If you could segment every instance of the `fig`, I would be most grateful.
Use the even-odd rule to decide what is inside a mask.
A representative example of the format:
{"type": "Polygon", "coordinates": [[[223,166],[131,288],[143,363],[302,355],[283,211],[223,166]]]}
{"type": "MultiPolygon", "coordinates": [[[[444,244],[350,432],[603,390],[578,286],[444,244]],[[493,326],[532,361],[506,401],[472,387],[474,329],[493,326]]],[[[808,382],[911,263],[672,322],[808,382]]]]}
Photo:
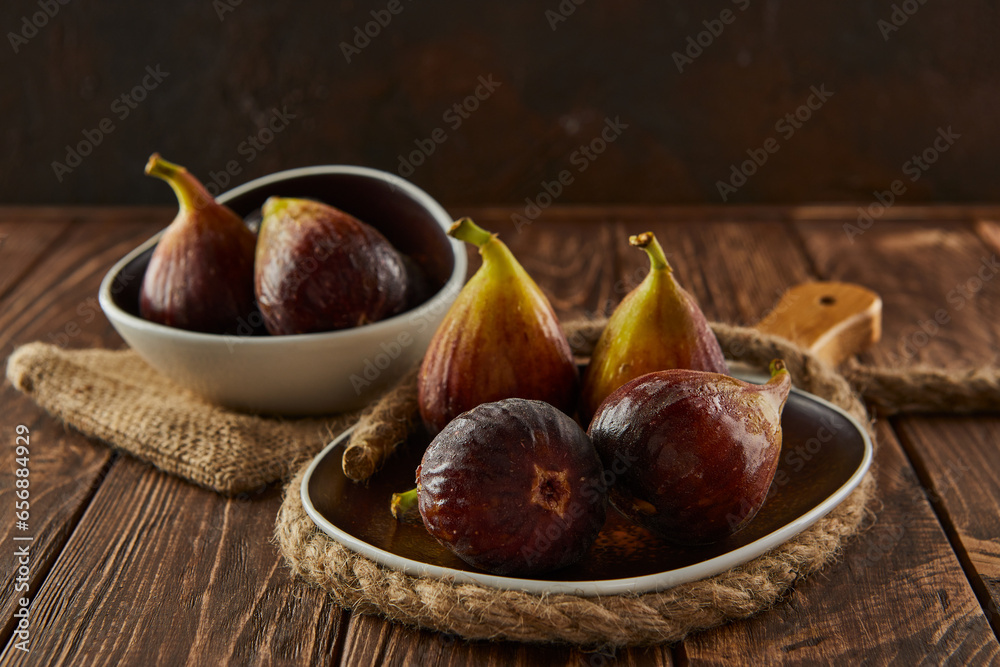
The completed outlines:
{"type": "Polygon", "coordinates": [[[456,417],[430,443],[416,472],[418,488],[395,499],[399,511],[416,501],[424,526],[438,541],[470,565],[495,574],[514,576],[536,574],[565,567],[581,559],[596,539],[606,517],[606,495],[600,459],[586,434],[574,420],[545,402],[513,398],[481,405],[456,417]]]}
{"type": "Polygon", "coordinates": [[[771,380],[760,386],[721,374],[681,369],[654,372],[632,380],[613,392],[600,406],[587,432],[606,466],[615,459],[628,463],[612,483],[608,499],[622,514],[673,543],[691,545],[712,543],[726,538],[746,526],[762,506],[775,473],[781,448],[781,414],[791,387],[791,377],[780,359],[771,363],[771,380]]]}
{"type": "Polygon", "coordinates": [[[573,413],[578,385],[578,373],[568,341],[547,298],[498,237],[478,227],[467,217],[454,224],[448,234],[477,246],[484,263],[462,289],[433,336],[420,368],[418,383],[418,404],[423,421],[432,434],[437,433],[456,416],[481,404],[509,398],[521,398],[545,401],[566,413],[573,413]]]}
{"type": "Polygon", "coordinates": [[[721,348],[701,310],[692,296],[679,285],[659,243],[650,231],[629,238],[630,245],[641,248],[649,255],[651,270],[640,284],[625,297],[612,314],[595,347],[585,373],[581,395],[581,415],[586,422],[605,398],[623,384],[646,373],[677,368],[729,374],[721,348]]]}
{"type": "Polygon", "coordinates": [[[400,254],[378,230],[337,208],[313,200],[272,197],[264,203],[256,253],[255,276],[256,297],[268,331],[275,335],[323,332],[365,325],[398,314],[406,308],[409,289],[407,271],[400,254]]]}
{"type": "Polygon", "coordinates": [[[202,184],[183,167],[164,160],[154,153],[146,164],[145,173],[165,180],[173,188],[179,203],[179,211],[158,242],[152,254],[140,289],[139,310],[142,318],[168,326],[205,333],[235,333],[241,322],[255,319],[256,311],[253,283],[253,268],[256,236],[236,213],[215,201],[202,184]]]}

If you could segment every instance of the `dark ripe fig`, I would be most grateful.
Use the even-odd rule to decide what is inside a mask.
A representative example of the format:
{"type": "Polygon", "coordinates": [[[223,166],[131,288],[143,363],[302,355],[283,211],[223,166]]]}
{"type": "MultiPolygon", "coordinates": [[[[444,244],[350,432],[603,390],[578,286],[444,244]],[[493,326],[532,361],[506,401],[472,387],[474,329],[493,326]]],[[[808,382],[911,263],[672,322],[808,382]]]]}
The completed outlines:
{"type": "Polygon", "coordinates": [[[429,533],[466,562],[491,573],[516,576],[541,573],[567,566],[579,560],[592,545],[605,521],[606,498],[601,478],[603,470],[593,445],[575,421],[545,402],[520,399],[508,399],[482,405],[457,417],[430,443],[417,470],[419,512],[429,533]]]}
{"type": "Polygon", "coordinates": [[[585,373],[581,395],[581,416],[585,423],[608,395],[626,382],[649,372],[679,368],[728,374],[728,370],[721,348],[704,315],[691,295],[679,285],[659,243],[650,231],[629,238],[630,245],[646,250],[652,267],[643,281],[625,297],[612,314],[596,345],[585,373]]]}
{"type": "Polygon", "coordinates": [[[343,211],[319,202],[309,200],[272,197],[265,202],[256,253],[255,284],[257,300],[268,331],[276,335],[331,331],[372,323],[402,312],[406,307],[408,276],[401,256],[380,232],[343,211]]]}
{"type": "Polygon", "coordinates": [[[478,227],[466,217],[455,224],[448,234],[477,246],[483,261],[482,266],[462,289],[434,335],[420,368],[418,387],[420,413],[429,431],[435,434],[457,415],[485,403],[513,397],[546,401],[569,415],[574,411],[578,381],[578,373],[569,344],[546,297],[504,244],[496,236],[478,227]]]}
{"type": "Polygon", "coordinates": [[[140,290],[140,314],[145,319],[172,327],[207,333],[236,333],[241,322],[252,322],[256,317],[253,284],[253,267],[256,237],[235,212],[216,202],[199,181],[181,166],[170,163],[154,153],[146,165],[145,173],[165,180],[175,191],[179,204],[178,214],[160,238],[151,256],[140,290]]]}
{"type": "Polygon", "coordinates": [[[691,545],[718,542],[746,526],[763,504],[777,467],[781,446],[781,414],[791,386],[791,378],[782,361],[771,362],[771,381],[760,386],[720,374],[687,370],[673,370],[650,373],[629,382],[612,393],[598,409],[588,432],[606,466],[616,459],[628,462],[610,490],[609,499],[622,514],[674,543],[691,545]]]}

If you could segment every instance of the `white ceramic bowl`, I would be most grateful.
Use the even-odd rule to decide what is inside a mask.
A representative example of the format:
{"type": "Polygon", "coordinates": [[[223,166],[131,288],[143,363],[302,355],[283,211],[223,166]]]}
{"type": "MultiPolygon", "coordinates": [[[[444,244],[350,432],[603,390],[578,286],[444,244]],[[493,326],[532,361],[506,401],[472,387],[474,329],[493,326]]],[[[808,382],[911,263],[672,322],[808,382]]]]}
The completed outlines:
{"type": "Polygon", "coordinates": [[[380,230],[399,250],[411,256],[426,271],[436,291],[426,302],[400,315],[365,326],[325,333],[278,336],[250,335],[252,321],[240,331],[247,335],[220,335],[191,332],[150,322],[138,316],[138,295],[148,260],[162,232],[148,240],[115,264],[102,281],[98,298],[105,314],[122,338],[146,361],[177,384],[223,406],[265,414],[288,415],[316,415],[360,408],[420,360],[433,334],[464,283],[468,265],[463,244],[445,235],[453,220],[437,202],[419,188],[390,173],[355,166],[317,166],[284,171],[251,181],[216,198],[244,217],[260,207],[269,195],[313,198],[341,208],[380,230]]]}

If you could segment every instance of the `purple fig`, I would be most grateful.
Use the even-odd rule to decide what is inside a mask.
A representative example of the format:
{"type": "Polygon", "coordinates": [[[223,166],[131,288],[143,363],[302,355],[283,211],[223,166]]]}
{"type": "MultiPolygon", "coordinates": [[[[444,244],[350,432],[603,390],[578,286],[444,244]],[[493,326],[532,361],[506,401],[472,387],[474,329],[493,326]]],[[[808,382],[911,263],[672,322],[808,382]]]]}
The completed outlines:
{"type": "Polygon", "coordinates": [[[256,237],[235,212],[216,202],[200,182],[183,167],[164,160],[157,154],[152,154],[146,166],[145,173],[165,180],[175,191],[180,207],[177,215],[160,238],[151,256],[140,290],[140,314],[145,319],[172,327],[207,333],[235,333],[241,322],[253,320],[256,313],[253,285],[253,267],[256,237]]]}
{"type": "Polygon", "coordinates": [[[513,397],[546,401],[566,413],[573,413],[578,383],[578,373],[568,341],[547,298],[498,237],[478,227],[466,217],[455,224],[448,234],[478,247],[484,263],[461,291],[434,335],[419,371],[418,402],[423,421],[431,433],[436,433],[457,415],[485,403],[513,397]]]}
{"type": "Polygon", "coordinates": [[[631,245],[646,250],[651,263],[651,270],[642,282],[624,298],[612,314],[595,347],[584,377],[581,401],[581,415],[586,422],[605,398],[624,383],[649,372],[679,368],[727,374],[728,370],[720,345],[712,332],[704,315],[691,295],[679,285],[659,243],[650,231],[629,238],[631,245]]]}
{"type": "Polygon", "coordinates": [[[606,499],[602,464],[590,440],[575,421],[545,402],[520,399],[508,399],[482,405],[453,419],[430,443],[416,472],[418,488],[394,498],[394,514],[405,513],[407,506],[417,503],[425,527],[442,544],[471,565],[495,574],[520,576],[554,570],[579,561],[594,542],[605,520],[606,499]]]}
{"type": "Polygon", "coordinates": [[[321,332],[359,326],[378,321],[402,312],[407,305],[408,277],[401,255],[379,231],[339,209],[311,200],[271,197],[265,202],[256,253],[255,282],[257,300],[268,331],[275,335],[321,332]]]}
{"type": "Polygon", "coordinates": [[[781,446],[781,414],[791,386],[791,377],[779,359],[771,363],[772,378],[764,385],[755,385],[721,374],[679,369],[651,373],[630,381],[611,394],[598,409],[588,432],[606,466],[616,459],[629,463],[608,492],[610,501],[622,514],[670,541],[681,544],[704,544],[722,540],[747,525],[763,504],[777,467],[781,446]]]}

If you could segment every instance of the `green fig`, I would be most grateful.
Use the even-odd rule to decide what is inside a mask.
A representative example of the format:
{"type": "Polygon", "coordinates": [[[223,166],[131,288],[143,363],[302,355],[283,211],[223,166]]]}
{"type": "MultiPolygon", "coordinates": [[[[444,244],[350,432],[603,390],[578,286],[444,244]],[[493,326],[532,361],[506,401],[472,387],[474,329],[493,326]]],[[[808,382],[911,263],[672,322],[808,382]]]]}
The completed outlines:
{"type": "Polygon", "coordinates": [[[176,193],[180,207],[177,215],[162,235],[151,256],[140,290],[140,314],[145,319],[172,327],[207,333],[234,333],[241,322],[254,320],[256,313],[253,285],[253,268],[256,237],[235,212],[216,202],[200,182],[183,167],[164,160],[154,153],[146,164],[145,173],[166,180],[176,193]]]}
{"type": "Polygon", "coordinates": [[[271,197],[265,202],[256,253],[255,280],[256,297],[268,331],[275,335],[323,332],[359,326],[378,321],[402,312],[406,308],[408,292],[408,274],[401,255],[378,230],[337,208],[311,200],[271,197]]]}
{"type": "Polygon", "coordinates": [[[461,291],[432,338],[419,371],[418,402],[423,421],[432,434],[437,433],[456,416],[481,404],[509,398],[533,399],[548,402],[565,413],[572,415],[578,383],[578,372],[566,337],[547,298],[498,237],[478,227],[467,217],[453,224],[448,234],[478,247],[484,263],[461,291]]]}
{"type": "Polygon", "coordinates": [[[625,297],[612,314],[595,347],[584,377],[581,404],[581,417],[589,418],[605,398],[624,383],[649,372],[678,368],[729,374],[720,345],[712,332],[704,315],[691,295],[679,285],[659,243],[650,231],[630,238],[630,244],[645,250],[650,258],[651,270],[642,282],[625,297]]]}
{"type": "Polygon", "coordinates": [[[771,379],[764,385],[751,384],[725,375],[681,369],[653,372],[632,380],[616,390],[600,406],[587,432],[606,467],[622,461],[608,498],[623,515],[672,542],[682,544],[704,544],[722,540],[746,526],[763,505],[777,468],[782,442],[781,414],[791,388],[791,377],[780,359],[771,363],[771,379]]]}

